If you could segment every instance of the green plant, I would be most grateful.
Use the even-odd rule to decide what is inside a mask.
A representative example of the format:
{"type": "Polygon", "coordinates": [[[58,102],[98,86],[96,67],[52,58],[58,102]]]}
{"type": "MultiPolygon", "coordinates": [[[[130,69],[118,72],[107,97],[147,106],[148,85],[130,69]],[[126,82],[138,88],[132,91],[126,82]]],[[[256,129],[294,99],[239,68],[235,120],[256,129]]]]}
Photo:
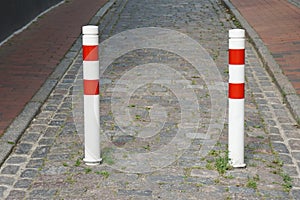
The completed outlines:
{"type": "Polygon", "coordinates": [[[259,124],[252,126],[255,128],[261,128],[263,126],[259,124]]]}
{"type": "Polygon", "coordinates": [[[77,167],[80,166],[81,162],[80,159],[77,159],[74,165],[75,166],[77,167]]]}
{"type": "Polygon", "coordinates": [[[253,180],[258,181],[260,180],[260,178],[258,174],[256,174],[253,178],[253,180]]]}
{"type": "Polygon", "coordinates": [[[282,173],[281,173],[281,175],[283,179],[284,183],[282,185],[285,191],[288,192],[289,192],[292,187],[292,179],[288,174],[282,173]]]}
{"type": "Polygon", "coordinates": [[[8,144],[14,145],[16,143],[12,141],[7,141],[8,144]]]}
{"type": "Polygon", "coordinates": [[[222,156],[220,152],[219,155],[215,160],[215,166],[217,170],[219,173],[219,174],[223,175],[227,170],[231,169],[231,167],[229,163],[228,151],[225,151],[225,154],[222,156]]]}
{"type": "Polygon", "coordinates": [[[234,176],[233,175],[229,175],[224,177],[227,179],[234,179],[234,176]]]}
{"type": "Polygon", "coordinates": [[[215,150],[211,150],[209,153],[209,155],[214,156],[218,156],[219,154],[219,152],[215,150]]]}
{"type": "Polygon", "coordinates": [[[257,184],[255,179],[253,178],[248,178],[248,180],[246,186],[246,187],[254,189],[257,189],[257,184]]]}
{"type": "Polygon", "coordinates": [[[113,165],[114,163],[114,161],[111,155],[111,151],[114,149],[107,147],[105,148],[104,148],[102,152],[103,152],[102,155],[103,162],[108,164],[109,165],[113,165]]]}
{"type": "Polygon", "coordinates": [[[85,168],[85,173],[87,174],[91,172],[93,170],[90,168],[85,168]]]}
{"type": "Polygon", "coordinates": [[[66,179],[65,181],[70,184],[72,184],[76,182],[70,174],[66,179]]]}
{"type": "Polygon", "coordinates": [[[247,165],[250,167],[257,167],[257,163],[253,162],[252,162],[247,165]]]}
{"type": "Polygon", "coordinates": [[[198,187],[202,187],[205,186],[201,183],[196,183],[195,186],[198,187]]]}
{"type": "Polygon", "coordinates": [[[215,181],[214,182],[217,184],[221,183],[220,182],[220,179],[218,178],[213,180],[215,181]]]}
{"type": "Polygon", "coordinates": [[[206,165],[206,169],[211,170],[215,169],[214,168],[212,164],[213,163],[207,163],[206,165]]]}
{"type": "Polygon", "coordinates": [[[98,171],[95,173],[101,175],[105,178],[108,178],[110,174],[108,173],[110,172],[104,171],[98,171]]]}
{"type": "Polygon", "coordinates": [[[282,161],[277,157],[276,156],[275,160],[272,161],[272,163],[276,164],[281,167],[283,166],[283,161],[282,161]]]}
{"type": "Polygon", "coordinates": [[[150,145],[148,144],[145,146],[143,146],[144,149],[150,151],[150,145]]]}

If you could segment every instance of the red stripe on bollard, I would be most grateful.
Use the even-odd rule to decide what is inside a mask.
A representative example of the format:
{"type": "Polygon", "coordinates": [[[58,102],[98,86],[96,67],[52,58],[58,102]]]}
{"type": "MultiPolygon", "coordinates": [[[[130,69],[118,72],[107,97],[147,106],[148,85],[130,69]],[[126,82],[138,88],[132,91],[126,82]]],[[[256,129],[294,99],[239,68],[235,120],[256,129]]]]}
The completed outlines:
{"type": "Polygon", "coordinates": [[[85,46],[85,45],[82,47],[83,51],[83,60],[86,61],[97,61],[99,59],[98,54],[98,47],[97,45],[91,46],[85,46]]]}
{"type": "Polygon", "coordinates": [[[99,95],[99,80],[84,80],[84,95],[99,95]]]}
{"type": "Polygon", "coordinates": [[[229,49],[229,64],[232,64],[241,65],[245,64],[245,49],[229,49]]]}
{"type": "Polygon", "coordinates": [[[244,99],[244,83],[229,83],[229,98],[234,99],[244,99]]]}

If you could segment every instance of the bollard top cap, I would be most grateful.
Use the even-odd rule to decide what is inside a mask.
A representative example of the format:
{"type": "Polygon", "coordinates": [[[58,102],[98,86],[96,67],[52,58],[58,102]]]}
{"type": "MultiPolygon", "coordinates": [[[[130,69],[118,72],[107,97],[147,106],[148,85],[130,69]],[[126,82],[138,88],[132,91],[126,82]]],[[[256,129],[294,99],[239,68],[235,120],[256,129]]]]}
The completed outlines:
{"type": "Polygon", "coordinates": [[[245,30],[243,29],[232,29],[230,30],[229,31],[229,38],[244,38],[245,36],[245,30]]]}
{"type": "Polygon", "coordinates": [[[98,26],[92,25],[85,25],[87,26],[83,26],[82,29],[82,34],[97,35],[98,33],[98,26]]]}

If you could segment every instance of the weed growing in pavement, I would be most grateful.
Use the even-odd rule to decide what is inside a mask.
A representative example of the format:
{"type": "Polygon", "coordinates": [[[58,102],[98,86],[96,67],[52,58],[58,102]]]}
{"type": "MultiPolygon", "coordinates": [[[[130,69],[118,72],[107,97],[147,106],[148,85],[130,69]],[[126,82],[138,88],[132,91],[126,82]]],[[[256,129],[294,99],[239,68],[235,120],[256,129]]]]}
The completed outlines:
{"type": "Polygon", "coordinates": [[[214,170],[214,167],[212,163],[207,163],[206,165],[206,169],[210,170],[214,170]]]}
{"type": "Polygon", "coordinates": [[[278,165],[280,167],[284,166],[283,165],[283,161],[282,161],[277,157],[276,156],[275,160],[272,161],[272,163],[278,165]]]}
{"type": "Polygon", "coordinates": [[[292,179],[289,175],[285,173],[281,173],[280,175],[283,179],[284,183],[282,185],[285,191],[288,192],[289,192],[292,187],[292,179]]]}
{"type": "Polygon", "coordinates": [[[205,185],[201,183],[196,183],[195,186],[199,188],[199,187],[203,187],[205,185]]]}
{"type": "Polygon", "coordinates": [[[229,187],[226,187],[225,190],[225,192],[229,192],[230,191],[229,187]]]}
{"type": "Polygon", "coordinates": [[[272,151],[275,156],[275,160],[272,161],[274,169],[272,172],[273,174],[277,174],[281,176],[283,181],[283,183],[281,184],[284,190],[284,191],[289,192],[291,190],[292,186],[292,179],[289,175],[284,172],[282,168],[284,164],[282,160],[279,157],[278,152],[274,151],[273,148],[272,144],[270,144],[272,151]]]}
{"type": "Polygon", "coordinates": [[[74,165],[76,167],[80,166],[81,162],[81,160],[79,159],[77,159],[74,165]]]}
{"type": "MultiPolygon", "coordinates": [[[[219,174],[223,176],[227,170],[233,169],[232,168],[229,163],[230,160],[228,154],[228,150],[223,151],[219,150],[211,150],[208,155],[214,158],[213,160],[208,159],[206,160],[207,162],[206,167],[208,170],[212,170],[216,169],[219,173],[219,174]]],[[[231,179],[235,177],[229,176],[228,176],[224,178],[229,178],[231,179]]],[[[220,146],[222,144],[217,144],[217,146],[220,146]]]]}
{"type": "Polygon", "coordinates": [[[214,183],[217,184],[221,183],[220,182],[220,180],[221,179],[218,178],[214,179],[214,183]]]}
{"type": "Polygon", "coordinates": [[[246,184],[246,187],[254,189],[257,189],[257,181],[259,181],[259,177],[257,174],[256,176],[251,178],[249,177],[248,176],[248,180],[246,184]]]}
{"type": "Polygon", "coordinates": [[[73,178],[72,175],[71,175],[67,176],[67,177],[65,181],[70,184],[72,184],[76,182],[73,178]]]}
{"type": "Polygon", "coordinates": [[[111,154],[112,148],[107,147],[103,149],[102,152],[102,156],[103,162],[108,164],[109,165],[113,165],[114,163],[114,161],[111,154]]]}
{"type": "Polygon", "coordinates": [[[85,170],[84,170],[86,174],[87,174],[93,171],[92,170],[91,168],[85,168],[85,170]]]}
{"type": "Polygon", "coordinates": [[[141,118],[141,116],[140,115],[136,115],[135,118],[136,120],[140,120],[141,118]]]}
{"type": "Polygon", "coordinates": [[[110,172],[104,171],[98,171],[94,173],[101,175],[105,178],[108,178],[110,174],[108,173],[110,172]]]}
{"type": "Polygon", "coordinates": [[[143,146],[144,149],[150,151],[150,145],[148,144],[145,146],[143,146]]]}
{"type": "Polygon", "coordinates": [[[224,176],[224,178],[229,179],[234,179],[234,176],[232,175],[226,175],[228,176],[224,176]]]}
{"type": "Polygon", "coordinates": [[[236,27],[237,28],[241,28],[239,29],[243,28],[241,24],[236,18],[232,16],[231,20],[236,27]]]}
{"type": "Polygon", "coordinates": [[[231,165],[230,167],[229,163],[228,150],[227,152],[226,150],[225,155],[221,156],[223,155],[220,155],[216,158],[215,165],[216,168],[219,173],[219,174],[223,175],[227,170],[231,169],[231,165]]]}

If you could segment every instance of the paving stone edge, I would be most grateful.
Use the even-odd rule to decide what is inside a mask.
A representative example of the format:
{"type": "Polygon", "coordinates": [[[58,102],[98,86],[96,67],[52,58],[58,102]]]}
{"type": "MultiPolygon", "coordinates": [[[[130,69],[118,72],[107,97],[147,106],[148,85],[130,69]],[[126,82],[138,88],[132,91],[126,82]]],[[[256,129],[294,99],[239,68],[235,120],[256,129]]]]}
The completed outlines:
{"type": "MultiPolygon", "coordinates": [[[[0,138],[0,144],[1,148],[0,155],[0,168],[4,162],[12,151],[15,146],[26,129],[32,120],[38,113],[41,107],[48,97],[59,81],[63,76],[67,70],[72,64],[75,59],[81,51],[81,38],[79,37],[68,51],[60,62],[55,69],[47,79],[42,86],[32,98],[26,105],[22,111],[13,121],[9,126],[4,133],[0,138]]],[[[100,8],[96,14],[92,18],[89,22],[89,24],[97,24],[100,20],[108,11],[115,2],[117,0],[108,0],[106,4],[100,8]]]]}
{"type": "Polygon", "coordinates": [[[298,124],[300,124],[300,98],[296,91],[288,79],[283,73],[280,67],[275,60],[268,49],[264,44],[262,40],[253,28],[249,24],[233,4],[228,0],[222,0],[223,3],[230,11],[240,23],[242,27],[246,30],[247,35],[253,45],[265,67],[272,78],[281,92],[283,98],[287,104],[289,109],[294,117],[298,124]]]}

